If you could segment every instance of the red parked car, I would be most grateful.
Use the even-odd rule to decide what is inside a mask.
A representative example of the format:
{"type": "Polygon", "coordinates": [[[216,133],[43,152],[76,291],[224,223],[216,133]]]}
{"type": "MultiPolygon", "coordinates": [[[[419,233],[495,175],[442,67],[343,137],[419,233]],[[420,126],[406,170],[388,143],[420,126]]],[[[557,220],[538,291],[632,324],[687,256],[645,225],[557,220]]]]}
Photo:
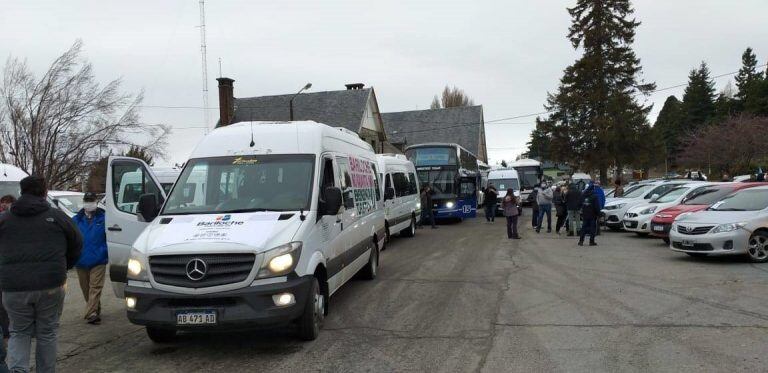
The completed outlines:
{"type": "Polygon", "coordinates": [[[665,243],[669,243],[669,231],[672,223],[676,217],[683,213],[701,211],[730,194],[743,189],[759,186],[764,186],[768,184],[763,182],[736,182],[732,183],[727,183],[713,184],[685,200],[680,204],[660,211],[651,219],[651,235],[663,239],[665,243]]]}

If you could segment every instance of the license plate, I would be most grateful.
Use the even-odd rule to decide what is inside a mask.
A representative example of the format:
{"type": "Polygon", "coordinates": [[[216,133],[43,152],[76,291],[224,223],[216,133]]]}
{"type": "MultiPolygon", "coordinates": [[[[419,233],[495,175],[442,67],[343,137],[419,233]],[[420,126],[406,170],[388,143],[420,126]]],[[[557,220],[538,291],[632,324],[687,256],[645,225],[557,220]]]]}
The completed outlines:
{"type": "Polygon", "coordinates": [[[686,247],[693,247],[694,245],[695,244],[691,241],[687,240],[683,240],[681,244],[686,247]]]}
{"type": "Polygon", "coordinates": [[[177,325],[211,325],[217,323],[217,316],[216,311],[210,310],[204,311],[182,311],[176,313],[177,325]]]}
{"type": "Polygon", "coordinates": [[[656,231],[663,232],[664,230],[664,226],[656,225],[657,226],[653,226],[653,230],[656,231]]]}

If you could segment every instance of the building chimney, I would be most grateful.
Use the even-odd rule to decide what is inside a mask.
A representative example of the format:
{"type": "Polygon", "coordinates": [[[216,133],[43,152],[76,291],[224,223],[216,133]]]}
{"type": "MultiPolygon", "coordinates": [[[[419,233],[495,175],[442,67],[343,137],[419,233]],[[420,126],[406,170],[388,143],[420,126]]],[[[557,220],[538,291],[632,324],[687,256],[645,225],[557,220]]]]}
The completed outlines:
{"type": "Polygon", "coordinates": [[[233,84],[234,80],[226,77],[216,78],[218,82],[219,102],[220,115],[219,128],[231,124],[234,114],[234,107],[233,84]]]}
{"type": "Polygon", "coordinates": [[[364,88],[364,84],[362,83],[352,83],[348,84],[345,84],[346,89],[349,90],[360,90],[364,88]]]}

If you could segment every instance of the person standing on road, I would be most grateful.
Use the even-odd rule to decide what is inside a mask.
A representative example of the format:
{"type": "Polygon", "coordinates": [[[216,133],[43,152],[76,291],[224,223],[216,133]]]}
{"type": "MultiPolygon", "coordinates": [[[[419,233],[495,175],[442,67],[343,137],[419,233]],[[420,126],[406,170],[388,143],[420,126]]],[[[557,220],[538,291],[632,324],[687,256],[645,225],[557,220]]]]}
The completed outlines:
{"type": "Polygon", "coordinates": [[[537,196],[539,191],[539,187],[537,184],[533,189],[526,200],[531,204],[532,210],[532,227],[535,229],[538,225],[539,211],[539,207],[537,201],[537,196]]]}
{"type": "Polygon", "coordinates": [[[83,207],[73,219],[83,236],[84,242],[82,253],[78,261],[75,265],[77,271],[79,282],[86,304],[84,319],[90,324],[97,324],[101,323],[100,312],[100,299],[105,277],[108,258],[105,227],[105,213],[103,209],[97,207],[97,195],[91,191],[84,194],[83,207]]]}
{"type": "Polygon", "coordinates": [[[518,219],[519,215],[519,210],[517,198],[514,195],[514,190],[511,188],[509,188],[502,202],[502,207],[504,214],[506,218],[507,230],[507,234],[509,239],[520,239],[517,228],[518,219]]]}
{"type": "Polygon", "coordinates": [[[568,185],[568,189],[565,197],[567,210],[568,210],[568,219],[570,223],[570,229],[567,236],[573,236],[577,234],[581,224],[581,200],[582,196],[577,184],[572,182],[568,185]]]}
{"type": "MultiPolygon", "coordinates": [[[[6,348],[7,341],[10,336],[9,321],[7,313],[2,305],[2,294],[0,291],[0,333],[3,339],[0,343],[0,373],[4,373],[9,372],[6,362],[7,353],[6,348]]],[[[17,199],[12,195],[4,195],[0,200],[0,216],[7,213],[10,213],[10,209],[12,205],[17,199]]]]}
{"type": "Polygon", "coordinates": [[[613,196],[616,198],[619,198],[624,196],[624,188],[623,188],[621,179],[616,178],[615,183],[615,187],[613,196]]]}
{"type": "Polygon", "coordinates": [[[590,234],[590,239],[589,246],[596,246],[595,238],[597,217],[600,210],[599,200],[595,192],[595,188],[593,184],[590,184],[584,192],[581,199],[581,212],[583,221],[580,234],[578,245],[583,247],[585,235],[590,234]]]}
{"type": "Polygon", "coordinates": [[[484,204],[485,206],[485,215],[487,222],[494,222],[496,213],[497,204],[498,192],[494,185],[491,182],[486,189],[484,194],[485,194],[484,204]]]}
{"type": "Polygon", "coordinates": [[[72,220],[59,209],[52,208],[46,199],[47,192],[44,179],[36,176],[28,176],[20,181],[21,196],[8,212],[0,217],[0,288],[3,293],[3,304],[9,316],[11,333],[8,350],[8,364],[11,371],[28,372],[32,337],[36,338],[36,371],[41,372],[54,372],[57,355],[57,335],[64,299],[67,270],[73,267],[80,255],[82,244],[82,236],[72,220]]]}
{"type": "Polygon", "coordinates": [[[543,223],[543,219],[546,214],[547,220],[547,233],[551,233],[551,213],[553,198],[553,190],[546,185],[543,181],[540,185],[540,188],[537,194],[537,203],[539,207],[539,211],[538,224],[536,230],[537,233],[540,233],[543,223]]]}
{"type": "Polygon", "coordinates": [[[565,187],[554,187],[553,196],[553,203],[555,207],[556,215],[557,219],[556,224],[556,232],[559,236],[560,230],[563,226],[566,220],[567,214],[567,210],[566,203],[565,199],[566,191],[565,187]]]}
{"type": "Polygon", "coordinates": [[[605,199],[606,199],[604,190],[602,189],[599,180],[592,183],[594,188],[594,192],[598,200],[599,204],[599,208],[598,213],[596,219],[595,227],[596,235],[600,235],[600,217],[603,210],[605,206],[605,199]]]}
{"type": "Polygon", "coordinates": [[[434,193],[431,188],[430,184],[426,183],[421,192],[421,197],[420,195],[422,210],[421,219],[418,227],[422,227],[425,222],[428,218],[432,229],[436,229],[434,213],[433,208],[433,197],[434,193]]]}

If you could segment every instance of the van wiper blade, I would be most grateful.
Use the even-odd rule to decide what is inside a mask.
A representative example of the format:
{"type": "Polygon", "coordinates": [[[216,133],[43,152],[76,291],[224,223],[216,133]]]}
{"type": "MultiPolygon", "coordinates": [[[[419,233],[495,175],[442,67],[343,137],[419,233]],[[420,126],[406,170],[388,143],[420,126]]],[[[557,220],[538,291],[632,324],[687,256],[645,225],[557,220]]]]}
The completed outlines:
{"type": "Polygon", "coordinates": [[[219,211],[216,213],[238,213],[257,212],[282,212],[287,210],[279,209],[255,208],[250,208],[248,209],[235,209],[231,210],[219,211]]]}

